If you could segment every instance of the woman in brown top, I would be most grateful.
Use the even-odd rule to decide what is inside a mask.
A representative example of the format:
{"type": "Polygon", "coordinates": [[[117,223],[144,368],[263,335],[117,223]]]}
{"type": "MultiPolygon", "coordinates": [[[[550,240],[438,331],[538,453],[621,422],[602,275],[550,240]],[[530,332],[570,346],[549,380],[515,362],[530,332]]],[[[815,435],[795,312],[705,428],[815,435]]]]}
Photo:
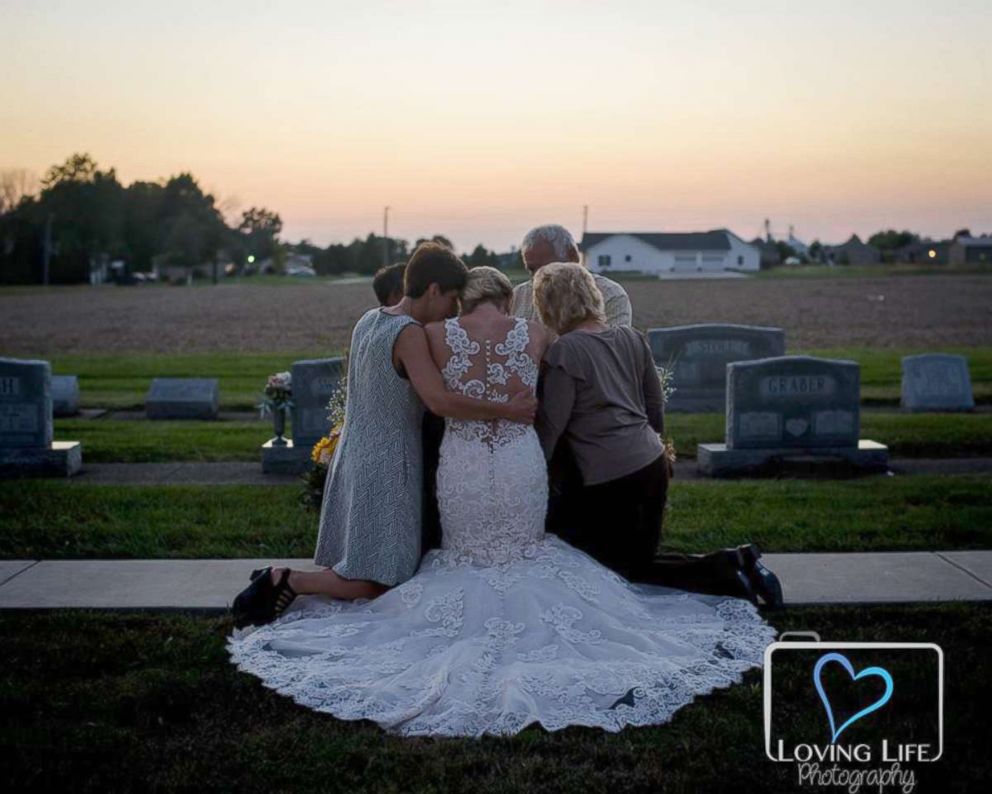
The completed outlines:
{"type": "Polygon", "coordinates": [[[662,387],[647,340],[642,333],[630,327],[607,327],[602,297],[590,273],[579,264],[557,263],[544,266],[534,275],[534,303],[542,323],[560,337],[546,351],[536,430],[549,461],[558,443],[567,444],[583,484],[554,498],[549,513],[549,529],[628,579],[705,592],[730,594],[776,606],[782,603],[781,586],[774,574],[758,561],[761,552],[751,543],[706,554],[657,553],[671,470],[660,437],[664,427],[662,387]]]}
{"type": "Polygon", "coordinates": [[[541,400],[536,427],[547,459],[560,441],[568,444],[580,472],[583,488],[568,496],[566,515],[559,518],[567,528],[565,539],[628,578],[637,578],[639,563],[649,564],[655,554],[659,540],[669,474],[660,436],[664,428],[662,387],[644,334],[628,326],[607,327],[602,298],[588,270],[577,264],[555,263],[540,269],[534,276],[534,302],[542,322],[560,336],[545,353],[541,400]]]}

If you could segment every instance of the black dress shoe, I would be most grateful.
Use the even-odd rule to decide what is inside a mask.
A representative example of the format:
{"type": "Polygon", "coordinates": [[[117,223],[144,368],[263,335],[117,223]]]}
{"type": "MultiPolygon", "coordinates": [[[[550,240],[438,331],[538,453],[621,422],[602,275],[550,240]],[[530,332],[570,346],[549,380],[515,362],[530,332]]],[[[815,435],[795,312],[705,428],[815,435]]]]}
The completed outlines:
{"type": "Polygon", "coordinates": [[[739,589],[738,593],[739,597],[745,598],[756,606],[759,606],[758,597],[752,582],[745,571],[737,570],[735,577],[738,581],[739,589]]]}
{"type": "Polygon", "coordinates": [[[738,545],[736,548],[741,555],[746,567],[750,567],[757,562],[761,555],[760,547],[753,543],[738,545]]]}
{"type": "Polygon", "coordinates": [[[716,553],[716,564],[714,568],[714,574],[717,578],[715,590],[718,593],[747,599],[757,607],[759,603],[757,593],[753,583],[746,569],[744,559],[737,549],[725,549],[716,553]]]}
{"type": "Polygon", "coordinates": [[[754,544],[749,544],[738,547],[746,561],[746,572],[756,592],[760,595],[766,606],[773,608],[781,608],[784,603],[782,587],[780,581],[776,575],[762,563],[758,559],[761,555],[760,549],[754,544]]]}
{"type": "Polygon", "coordinates": [[[751,578],[758,592],[769,607],[778,608],[782,607],[784,603],[783,593],[781,583],[777,576],[761,562],[756,562],[751,571],[751,578]]]}

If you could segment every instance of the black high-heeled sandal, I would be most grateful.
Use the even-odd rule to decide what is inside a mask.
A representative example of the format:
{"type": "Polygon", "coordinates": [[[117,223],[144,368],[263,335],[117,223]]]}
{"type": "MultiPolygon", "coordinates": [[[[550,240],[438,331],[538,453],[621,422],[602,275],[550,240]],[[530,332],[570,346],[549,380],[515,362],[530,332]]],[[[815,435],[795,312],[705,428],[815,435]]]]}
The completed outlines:
{"type": "Polygon", "coordinates": [[[290,568],[284,568],[279,580],[274,586],[273,591],[273,607],[274,617],[279,617],[294,600],[299,595],[289,584],[290,568]]]}
{"type": "Polygon", "coordinates": [[[272,566],[254,571],[251,584],[236,596],[231,608],[234,618],[234,626],[239,629],[251,625],[260,625],[270,622],[281,615],[299,594],[288,583],[290,568],[285,568],[278,582],[273,584],[271,574],[272,566]]]}

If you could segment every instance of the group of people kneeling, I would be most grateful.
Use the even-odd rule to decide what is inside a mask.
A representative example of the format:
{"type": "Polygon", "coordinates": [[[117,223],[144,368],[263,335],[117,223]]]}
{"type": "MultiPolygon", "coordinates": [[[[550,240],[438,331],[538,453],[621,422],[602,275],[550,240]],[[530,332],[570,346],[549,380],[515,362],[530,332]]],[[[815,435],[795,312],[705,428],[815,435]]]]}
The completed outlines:
{"type": "Polygon", "coordinates": [[[350,351],[346,427],[330,467],[322,507],[314,562],[325,569],[314,572],[265,567],[234,602],[236,625],[262,624],[278,617],[298,594],[320,594],[338,599],[374,598],[411,577],[428,550],[445,547],[441,515],[450,514],[457,494],[458,472],[448,472],[443,493],[437,491],[438,469],[445,466],[443,435],[469,428],[533,425],[549,470],[545,528],[631,581],[746,598],[756,605],[780,606],[783,598],[777,577],[759,561],[760,551],[751,543],[706,554],[658,553],[668,488],[673,473],[672,456],[663,441],[665,416],[662,385],[645,335],[633,328],[630,300],[621,285],[583,267],[575,241],[562,226],[543,226],[529,232],[522,245],[523,262],[533,278],[514,288],[505,274],[492,267],[467,268],[451,249],[437,243],[420,244],[407,262],[379,271],[373,285],[382,306],[367,312],[355,327],[350,351]],[[522,361],[538,362],[540,375],[534,384],[522,361]]]}

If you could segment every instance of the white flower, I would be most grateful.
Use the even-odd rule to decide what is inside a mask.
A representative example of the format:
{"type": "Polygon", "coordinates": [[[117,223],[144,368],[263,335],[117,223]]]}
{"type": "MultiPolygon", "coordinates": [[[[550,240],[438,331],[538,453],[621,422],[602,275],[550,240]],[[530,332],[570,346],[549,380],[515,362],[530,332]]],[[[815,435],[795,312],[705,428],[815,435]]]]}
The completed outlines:
{"type": "Polygon", "coordinates": [[[269,384],[274,387],[278,388],[287,389],[291,388],[292,377],[290,372],[286,371],[286,372],[277,373],[269,377],[269,384]]]}

